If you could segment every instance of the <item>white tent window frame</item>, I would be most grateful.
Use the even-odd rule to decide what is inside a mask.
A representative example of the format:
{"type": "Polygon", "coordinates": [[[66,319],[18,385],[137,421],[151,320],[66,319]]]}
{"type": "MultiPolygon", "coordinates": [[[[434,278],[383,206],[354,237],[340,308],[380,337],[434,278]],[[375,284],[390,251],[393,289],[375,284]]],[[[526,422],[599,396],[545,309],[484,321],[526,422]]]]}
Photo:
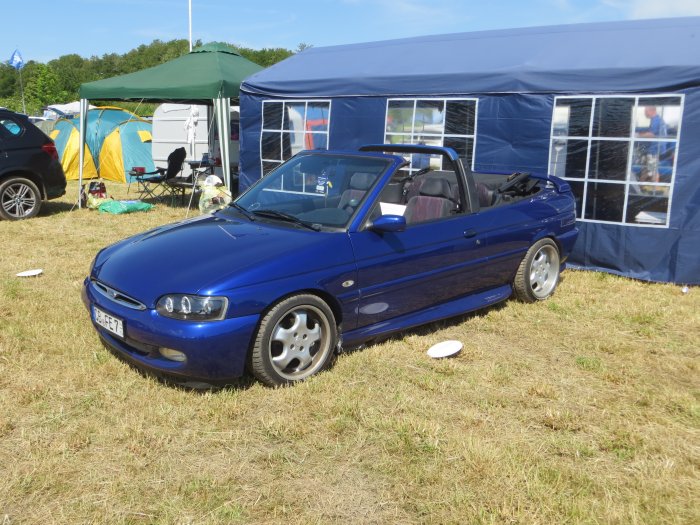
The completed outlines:
{"type": "Polygon", "coordinates": [[[332,101],[328,99],[270,99],[262,101],[261,128],[259,146],[260,167],[262,176],[268,173],[306,147],[309,141],[313,144],[326,144],[321,148],[312,148],[328,150],[330,145],[330,132],[332,113],[332,101]],[[320,130],[309,129],[310,113],[309,106],[325,107],[321,111],[325,121],[324,129],[320,130]],[[275,114],[274,119],[279,125],[266,125],[266,108],[268,113],[273,110],[272,105],[279,105],[279,115],[275,114]],[[271,143],[277,155],[271,155],[269,150],[265,151],[266,140],[271,143]],[[289,118],[293,111],[297,116],[296,120],[289,118]],[[298,142],[305,144],[303,148],[299,149],[298,142]],[[285,141],[289,144],[289,148],[285,148],[285,141]],[[303,105],[303,115],[299,110],[303,105]],[[288,126],[284,127],[287,121],[288,126]],[[279,141],[277,145],[273,143],[279,141]]]}
{"type": "MultiPolygon", "coordinates": [[[[425,143],[427,141],[434,141],[435,145],[446,146],[450,139],[463,140],[468,144],[472,141],[467,155],[471,160],[469,167],[474,171],[477,136],[479,99],[475,97],[396,97],[387,99],[384,123],[384,143],[393,143],[392,136],[400,139],[402,143],[415,144],[425,143]],[[446,131],[447,123],[447,107],[449,103],[465,103],[469,105],[473,104],[473,132],[469,131],[469,123],[465,124],[464,133],[451,133],[446,131]],[[410,131],[399,131],[390,129],[390,107],[392,102],[412,103],[410,131]],[[418,121],[418,111],[421,104],[429,105],[442,104],[442,122],[433,123],[431,128],[426,129],[426,124],[418,121]]],[[[410,154],[405,157],[410,163],[407,171],[412,172],[417,171],[420,167],[414,167],[414,155],[410,154]]],[[[442,161],[436,157],[430,161],[442,161]]],[[[436,166],[436,169],[442,169],[442,166],[436,166]]]]}
{"type": "Polygon", "coordinates": [[[597,95],[590,94],[558,96],[554,98],[551,123],[548,165],[550,174],[558,176],[570,182],[575,195],[580,201],[576,219],[585,222],[612,224],[637,227],[660,228],[666,229],[670,227],[673,192],[675,183],[685,99],[685,95],[681,93],[646,93],[638,95],[615,94],[597,95]],[[630,117],[626,133],[595,134],[596,123],[597,109],[601,101],[616,100],[630,105],[630,117]],[[667,108],[675,108],[673,117],[675,133],[671,136],[649,138],[639,136],[638,129],[645,107],[650,105],[660,106],[662,119],[667,108]],[[608,179],[592,176],[592,171],[598,171],[592,158],[596,148],[614,148],[618,146],[626,149],[625,168],[618,179],[608,179]],[[621,192],[620,220],[604,220],[596,217],[596,207],[589,213],[589,206],[593,199],[597,199],[599,188],[602,193],[621,192]],[[641,172],[646,167],[640,163],[640,153],[655,146],[674,152],[672,160],[660,168],[658,152],[656,156],[655,177],[659,177],[663,167],[665,180],[642,180],[641,172]],[[565,110],[567,102],[580,101],[588,103],[589,118],[586,133],[571,134],[571,115],[565,110]],[[576,176],[567,171],[568,147],[575,142],[586,146],[583,176],[576,176]],[[653,209],[655,200],[659,203],[666,202],[665,212],[641,210],[632,217],[627,216],[638,208],[634,205],[645,200],[649,201],[653,209]],[[664,100],[674,102],[667,105],[648,104],[664,100]]]}

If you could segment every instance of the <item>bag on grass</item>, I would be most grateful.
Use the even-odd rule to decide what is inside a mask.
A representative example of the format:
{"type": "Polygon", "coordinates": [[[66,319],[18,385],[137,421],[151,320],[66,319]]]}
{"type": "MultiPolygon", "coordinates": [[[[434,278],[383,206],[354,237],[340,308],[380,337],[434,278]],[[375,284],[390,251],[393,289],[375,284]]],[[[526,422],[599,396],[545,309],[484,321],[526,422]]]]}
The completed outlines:
{"type": "Polygon", "coordinates": [[[199,200],[199,206],[200,212],[205,213],[211,212],[225,207],[231,202],[232,198],[230,191],[223,186],[207,184],[202,186],[201,193],[199,200]]]}
{"type": "Polygon", "coordinates": [[[153,208],[153,205],[151,204],[136,200],[137,201],[125,201],[109,200],[99,205],[99,211],[103,213],[120,214],[142,211],[148,211],[153,208]]]}
{"type": "Polygon", "coordinates": [[[97,209],[100,203],[104,200],[108,198],[104,182],[98,181],[91,181],[88,185],[83,185],[80,192],[81,204],[82,207],[87,207],[93,209],[97,209]]]}

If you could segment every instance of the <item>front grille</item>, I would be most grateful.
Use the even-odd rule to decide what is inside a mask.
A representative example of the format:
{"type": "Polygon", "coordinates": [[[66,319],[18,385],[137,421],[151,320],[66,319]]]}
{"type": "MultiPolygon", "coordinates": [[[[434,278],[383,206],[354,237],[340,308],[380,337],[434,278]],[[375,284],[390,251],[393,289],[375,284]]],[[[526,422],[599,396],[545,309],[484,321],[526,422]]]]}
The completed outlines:
{"type": "Polygon", "coordinates": [[[92,278],[91,281],[97,291],[106,298],[125,307],[137,310],[145,310],[146,306],[142,303],[92,278]]]}

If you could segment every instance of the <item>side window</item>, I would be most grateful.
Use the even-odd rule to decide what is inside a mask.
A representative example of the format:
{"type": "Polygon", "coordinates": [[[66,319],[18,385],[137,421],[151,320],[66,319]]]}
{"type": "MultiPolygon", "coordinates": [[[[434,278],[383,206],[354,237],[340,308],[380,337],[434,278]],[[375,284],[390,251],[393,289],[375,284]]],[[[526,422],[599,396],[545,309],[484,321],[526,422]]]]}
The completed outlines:
{"type": "Polygon", "coordinates": [[[16,137],[22,134],[23,128],[19,123],[12,119],[6,118],[0,118],[0,126],[2,126],[6,132],[6,136],[12,137],[16,137]]]}
{"type": "Polygon", "coordinates": [[[303,150],[321,149],[328,150],[330,115],[330,101],[324,100],[299,100],[289,101],[269,100],[263,102],[262,127],[260,145],[261,171],[265,175],[296,154],[303,150]]]}
{"type": "Polygon", "coordinates": [[[670,199],[674,185],[679,132],[682,118],[683,97],[678,95],[655,95],[651,96],[584,96],[556,98],[553,112],[550,148],[550,173],[568,180],[576,198],[578,219],[586,221],[669,227],[670,199]]]}

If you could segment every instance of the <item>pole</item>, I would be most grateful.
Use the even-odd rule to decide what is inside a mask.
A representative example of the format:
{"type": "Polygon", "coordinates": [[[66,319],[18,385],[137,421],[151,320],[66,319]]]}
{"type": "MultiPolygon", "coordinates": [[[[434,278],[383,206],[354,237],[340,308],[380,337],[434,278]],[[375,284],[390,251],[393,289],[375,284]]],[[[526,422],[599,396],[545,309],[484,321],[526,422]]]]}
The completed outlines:
{"type": "Polygon", "coordinates": [[[80,209],[82,204],[81,201],[81,196],[80,192],[82,188],[83,173],[85,154],[85,143],[88,112],[88,99],[80,98],[80,115],[79,138],[80,142],[79,149],[79,181],[78,190],[79,194],[78,201],[78,208],[80,209]]]}
{"type": "Polygon", "coordinates": [[[189,12],[189,50],[191,53],[193,48],[192,41],[192,0],[188,0],[189,12]]]}
{"type": "Polygon", "coordinates": [[[24,96],[23,91],[23,84],[22,80],[21,67],[19,70],[19,76],[21,92],[21,93],[23,112],[25,115],[27,114],[26,109],[24,96]]]}

